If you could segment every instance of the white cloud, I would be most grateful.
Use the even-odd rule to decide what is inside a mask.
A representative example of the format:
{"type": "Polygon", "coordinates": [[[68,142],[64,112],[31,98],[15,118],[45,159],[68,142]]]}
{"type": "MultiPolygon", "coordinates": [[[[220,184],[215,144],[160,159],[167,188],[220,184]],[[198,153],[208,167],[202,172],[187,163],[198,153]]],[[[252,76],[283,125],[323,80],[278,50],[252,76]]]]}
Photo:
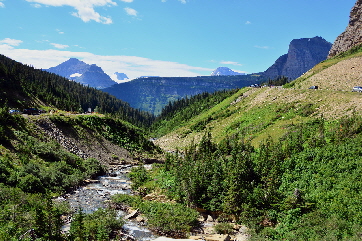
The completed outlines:
{"type": "Polygon", "coordinates": [[[71,58],[77,58],[89,64],[95,64],[101,67],[108,75],[113,76],[115,72],[125,73],[129,78],[130,80],[141,76],[165,76],[163,77],[181,76],[188,77],[204,75],[213,71],[213,69],[191,66],[174,62],[156,60],[134,56],[107,56],[97,55],[87,52],[76,52],[57,50],[54,49],[44,50],[17,49],[8,44],[0,45],[0,53],[22,63],[34,66],[35,68],[46,69],[53,67],[71,58]]]}
{"type": "Polygon", "coordinates": [[[232,69],[232,71],[239,73],[249,74],[247,73],[249,72],[243,71],[232,69]]]}
{"type": "Polygon", "coordinates": [[[138,12],[137,14],[137,11],[131,8],[127,8],[129,7],[125,8],[124,9],[128,15],[135,16],[137,16],[138,12]]]}
{"type": "Polygon", "coordinates": [[[31,5],[35,8],[41,8],[42,7],[41,4],[33,4],[31,5]]]}
{"type": "Polygon", "coordinates": [[[70,47],[67,45],[60,44],[54,43],[49,43],[52,45],[56,48],[60,49],[64,49],[70,47]]]}
{"type": "Polygon", "coordinates": [[[60,34],[64,34],[64,32],[58,29],[55,30],[60,34]]]}
{"type": "Polygon", "coordinates": [[[241,66],[243,65],[237,62],[231,61],[221,61],[220,64],[230,65],[241,66]]]}
{"type": "Polygon", "coordinates": [[[250,21],[246,21],[245,24],[248,25],[252,23],[250,21]]]}
{"type": "Polygon", "coordinates": [[[0,8],[5,8],[5,4],[1,2],[0,3],[0,8]]]}
{"type": "MultiPolygon", "coordinates": [[[[186,4],[187,2],[187,0],[177,0],[183,4],[186,4]]],[[[161,0],[161,2],[167,2],[167,0],[161,0]]]]}
{"type": "Polygon", "coordinates": [[[130,3],[134,1],[132,0],[122,0],[120,1],[130,3]]]}
{"type": "Polygon", "coordinates": [[[101,16],[99,13],[94,10],[95,7],[108,6],[117,6],[117,4],[111,0],[26,0],[27,2],[31,2],[39,4],[44,4],[44,5],[57,7],[64,6],[70,6],[74,8],[77,12],[72,13],[72,15],[81,19],[85,22],[88,22],[92,20],[100,23],[107,24],[112,24],[112,19],[108,17],[101,16]]]}
{"type": "Polygon", "coordinates": [[[254,46],[255,48],[264,49],[268,49],[271,47],[267,46],[259,46],[258,45],[254,46]]]}
{"type": "Polygon", "coordinates": [[[11,46],[18,46],[24,41],[14,39],[6,38],[2,40],[0,40],[0,44],[5,44],[11,46]]]}

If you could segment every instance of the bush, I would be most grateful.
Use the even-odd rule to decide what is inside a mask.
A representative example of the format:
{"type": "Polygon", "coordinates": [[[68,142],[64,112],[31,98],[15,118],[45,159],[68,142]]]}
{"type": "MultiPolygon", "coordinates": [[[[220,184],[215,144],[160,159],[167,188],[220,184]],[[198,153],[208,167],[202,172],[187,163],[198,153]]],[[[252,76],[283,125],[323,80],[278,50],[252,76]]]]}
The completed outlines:
{"type": "Polygon", "coordinates": [[[112,202],[119,204],[132,206],[132,207],[137,209],[147,218],[150,228],[163,235],[182,237],[185,237],[187,232],[190,232],[192,228],[198,225],[197,217],[198,219],[198,212],[181,204],[177,203],[163,203],[152,201],[144,201],[138,196],[131,196],[123,194],[119,194],[112,197],[112,202]]]}
{"type": "Polygon", "coordinates": [[[73,222],[71,223],[70,236],[71,240],[96,240],[103,241],[110,240],[112,231],[120,229],[125,224],[124,220],[118,218],[116,210],[108,209],[99,209],[93,213],[89,214],[84,214],[81,209],[77,213],[73,218],[73,222]]]}
{"type": "Polygon", "coordinates": [[[231,234],[233,232],[233,228],[232,224],[228,223],[219,223],[214,226],[214,231],[218,234],[231,234]]]}
{"type": "Polygon", "coordinates": [[[132,185],[131,185],[133,190],[136,190],[148,181],[152,179],[143,165],[140,165],[140,166],[132,168],[131,173],[130,171],[129,176],[132,181],[132,185]]]}
{"type": "Polygon", "coordinates": [[[181,232],[183,233],[190,232],[193,227],[197,226],[198,212],[190,208],[185,207],[181,204],[175,203],[163,203],[147,201],[148,202],[143,202],[140,206],[140,211],[147,217],[149,225],[155,230],[161,233],[165,233],[171,235],[171,237],[173,233],[181,232]]]}

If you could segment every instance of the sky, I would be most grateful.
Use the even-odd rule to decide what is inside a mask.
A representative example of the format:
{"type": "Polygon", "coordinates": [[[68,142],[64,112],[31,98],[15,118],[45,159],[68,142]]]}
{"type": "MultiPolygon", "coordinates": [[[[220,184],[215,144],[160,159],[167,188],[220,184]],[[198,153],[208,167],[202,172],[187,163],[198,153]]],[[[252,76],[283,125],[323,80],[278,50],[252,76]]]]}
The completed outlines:
{"type": "Polygon", "coordinates": [[[273,64],[278,57],[287,53],[289,44],[293,39],[308,38],[319,36],[333,43],[337,36],[344,31],[348,24],[350,11],[357,0],[0,0],[0,53],[22,63],[43,69],[53,67],[71,58],[77,58],[89,64],[97,64],[115,80],[115,72],[124,73],[131,79],[143,76],[195,76],[208,75],[218,67],[228,67],[236,72],[253,73],[264,71],[273,64]]]}

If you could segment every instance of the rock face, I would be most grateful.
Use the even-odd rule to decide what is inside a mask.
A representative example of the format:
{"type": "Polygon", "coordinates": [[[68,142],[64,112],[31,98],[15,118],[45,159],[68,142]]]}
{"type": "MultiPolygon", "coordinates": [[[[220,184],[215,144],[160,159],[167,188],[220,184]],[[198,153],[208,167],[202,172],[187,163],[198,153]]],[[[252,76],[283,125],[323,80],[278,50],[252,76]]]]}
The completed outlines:
{"type": "Polygon", "coordinates": [[[320,62],[326,59],[331,47],[333,45],[321,37],[315,37],[313,38],[309,38],[295,39],[290,42],[288,53],[278,58],[275,63],[264,72],[264,75],[269,78],[274,79],[279,76],[285,76],[293,80],[297,78],[320,62]]]}
{"type": "Polygon", "coordinates": [[[245,73],[236,72],[227,67],[218,67],[218,68],[214,70],[211,74],[211,76],[219,76],[236,75],[245,75],[245,73]]]}
{"type": "Polygon", "coordinates": [[[357,0],[356,4],[354,6],[351,11],[350,16],[349,23],[346,29],[342,34],[338,36],[333,45],[329,53],[328,58],[330,58],[341,53],[346,51],[355,46],[362,43],[362,0],[357,0]]]}
{"type": "Polygon", "coordinates": [[[101,89],[109,87],[118,83],[113,81],[110,76],[105,73],[101,68],[94,64],[90,65],[86,63],[75,58],[70,58],[70,59],[62,63],[55,67],[52,67],[45,71],[57,74],[64,77],[69,79],[94,88],[101,89]]]}

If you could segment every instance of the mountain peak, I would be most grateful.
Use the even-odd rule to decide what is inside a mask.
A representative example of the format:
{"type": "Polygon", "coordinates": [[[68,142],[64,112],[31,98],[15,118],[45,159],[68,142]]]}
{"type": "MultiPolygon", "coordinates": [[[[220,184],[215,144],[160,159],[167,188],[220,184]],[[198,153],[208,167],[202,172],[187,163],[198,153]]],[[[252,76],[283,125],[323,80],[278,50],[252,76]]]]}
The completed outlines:
{"type": "Polygon", "coordinates": [[[58,65],[58,66],[50,68],[46,71],[57,74],[64,77],[75,81],[85,85],[96,88],[101,89],[109,87],[117,83],[112,80],[110,76],[109,76],[103,71],[101,67],[100,67],[95,64],[90,65],[86,63],[75,58],[70,58],[70,59],[58,65]]]}
{"type": "Polygon", "coordinates": [[[318,37],[308,38],[294,39],[290,42],[289,46],[288,53],[283,55],[277,59],[275,63],[264,72],[265,76],[272,79],[276,78],[279,76],[285,76],[293,80],[297,78],[309,70],[317,64],[326,59],[329,52],[331,48],[332,44],[325,40],[324,38],[317,36],[318,37]]]}
{"type": "Polygon", "coordinates": [[[242,73],[234,71],[227,67],[218,67],[218,68],[214,70],[211,74],[211,76],[220,76],[241,75],[245,75],[245,73],[242,73]]]}

